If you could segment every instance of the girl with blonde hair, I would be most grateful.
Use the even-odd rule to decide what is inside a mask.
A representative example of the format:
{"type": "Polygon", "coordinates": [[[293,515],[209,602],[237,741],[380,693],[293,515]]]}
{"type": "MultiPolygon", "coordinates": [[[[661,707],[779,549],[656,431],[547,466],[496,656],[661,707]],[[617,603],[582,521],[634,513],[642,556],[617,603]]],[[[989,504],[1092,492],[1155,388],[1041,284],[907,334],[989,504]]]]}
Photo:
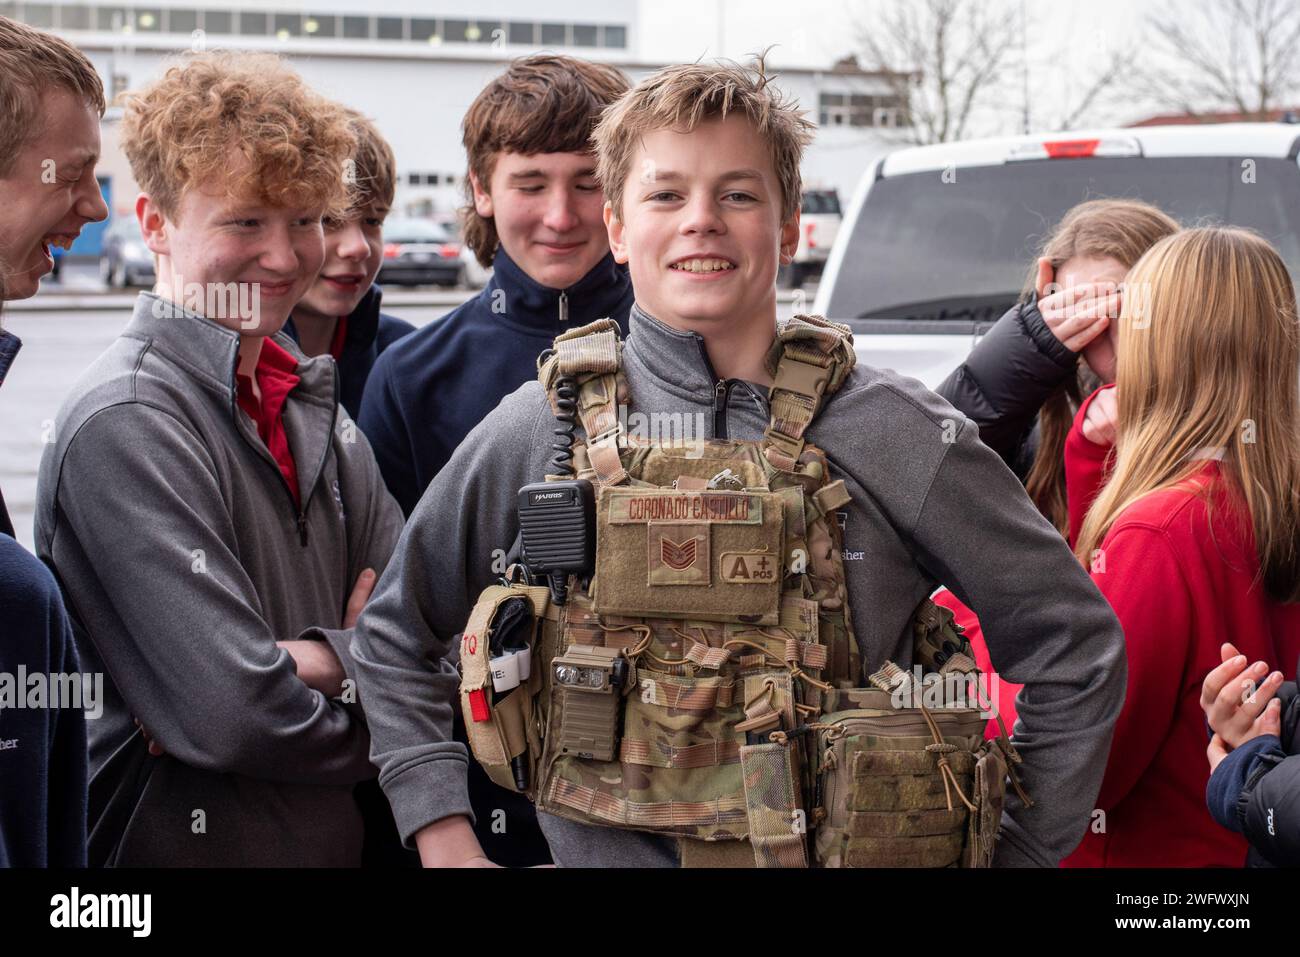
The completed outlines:
{"type": "Polygon", "coordinates": [[[1119,320],[1115,383],[1098,389],[1081,407],[1065,443],[1067,494],[1076,553],[1120,619],[1125,632],[1129,676],[1125,707],[1115,732],[1097,809],[1102,813],[1064,866],[1242,866],[1248,846],[1240,836],[1217,825],[1206,809],[1206,730],[1200,699],[1203,678],[1228,658],[1250,660],[1242,709],[1260,713],[1283,680],[1278,664],[1291,668],[1300,653],[1300,334],[1293,284],[1279,255],[1264,239],[1243,229],[1215,227],[1186,230],[1155,244],[1129,273],[1119,320]]]}

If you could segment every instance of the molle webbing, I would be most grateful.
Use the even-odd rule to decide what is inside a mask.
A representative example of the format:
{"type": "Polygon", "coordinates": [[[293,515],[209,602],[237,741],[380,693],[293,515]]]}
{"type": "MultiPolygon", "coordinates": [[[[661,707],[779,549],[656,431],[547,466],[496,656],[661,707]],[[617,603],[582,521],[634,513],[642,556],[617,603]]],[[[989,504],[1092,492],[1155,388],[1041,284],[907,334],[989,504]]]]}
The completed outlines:
{"type": "Polygon", "coordinates": [[[618,454],[621,431],[618,415],[620,397],[621,363],[622,342],[619,338],[617,324],[609,319],[602,319],[583,327],[570,330],[556,339],[554,350],[539,357],[539,379],[556,407],[555,391],[561,377],[572,377],[578,386],[578,412],[586,437],[586,453],[601,485],[617,485],[628,479],[618,454]]]}
{"type": "Polygon", "coordinates": [[[787,471],[793,470],[805,445],[804,433],[817,414],[824,398],[837,391],[856,362],[849,327],[814,316],[796,316],[781,326],[765,361],[767,369],[774,379],[770,395],[771,419],[763,441],[763,453],[774,466],[787,471]]]}

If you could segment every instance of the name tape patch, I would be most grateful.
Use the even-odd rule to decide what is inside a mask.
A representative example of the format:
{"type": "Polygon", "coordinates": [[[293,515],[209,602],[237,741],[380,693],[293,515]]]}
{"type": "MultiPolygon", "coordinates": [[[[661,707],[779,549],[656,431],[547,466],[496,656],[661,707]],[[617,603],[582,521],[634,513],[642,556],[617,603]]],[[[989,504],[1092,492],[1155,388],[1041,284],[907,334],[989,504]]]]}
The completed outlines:
{"type": "Polygon", "coordinates": [[[607,522],[611,524],[645,524],[654,522],[762,524],[762,501],[757,495],[743,493],[699,492],[668,494],[621,494],[610,496],[607,522]]]}

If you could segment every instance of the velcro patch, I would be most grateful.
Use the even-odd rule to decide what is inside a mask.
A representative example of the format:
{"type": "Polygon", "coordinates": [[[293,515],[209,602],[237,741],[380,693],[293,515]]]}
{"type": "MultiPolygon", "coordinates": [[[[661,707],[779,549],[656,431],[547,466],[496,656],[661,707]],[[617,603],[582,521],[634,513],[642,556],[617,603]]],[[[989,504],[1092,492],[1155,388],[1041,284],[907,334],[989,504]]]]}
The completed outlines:
{"type": "Polygon", "coordinates": [[[649,585],[710,585],[710,569],[709,526],[705,524],[650,523],[647,530],[648,547],[647,580],[649,585]]]}
{"type": "Polygon", "coordinates": [[[720,579],[725,583],[767,585],[777,580],[780,573],[780,560],[769,553],[757,551],[735,552],[721,552],[719,564],[720,579]]]}

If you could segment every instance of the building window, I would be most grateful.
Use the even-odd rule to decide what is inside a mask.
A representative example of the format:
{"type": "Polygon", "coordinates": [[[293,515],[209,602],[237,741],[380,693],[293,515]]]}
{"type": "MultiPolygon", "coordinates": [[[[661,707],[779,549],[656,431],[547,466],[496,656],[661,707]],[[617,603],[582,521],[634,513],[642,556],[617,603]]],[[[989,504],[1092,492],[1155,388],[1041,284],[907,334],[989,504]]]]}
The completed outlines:
{"type": "Polygon", "coordinates": [[[170,9],[168,13],[168,31],[172,33],[185,34],[192,34],[194,30],[199,29],[198,10],[170,9]]]}
{"type": "Polygon", "coordinates": [[[566,24],[544,23],[541,26],[541,45],[548,47],[563,46],[567,45],[566,24]]]}
{"type": "Polygon", "coordinates": [[[343,16],[343,37],[350,39],[371,39],[371,18],[362,16],[343,16]]]}
{"type": "Polygon", "coordinates": [[[464,20],[445,20],[444,25],[443,37],[449,42],[460,43],[467,42],[468,38],[467,35],[470,25],[468,21],[464,20]]]}
{"type": "Polygon", "coordinates": [[[279,39],[284,40],[301,35],[302,17],[297,14],[275,14],[273,18],[273,33],[279,39]]]}
{"type": "Polygon", "coordinates": [[[33,27],[50,30],[55,27],[54,12],[54,5],[46,3],[26,3],[22,6],[24,11],[22,21],[33,27]]]}
{"type": "MultiPolygon", "coordinates": [[[[81,4],[60,7],[60,28],[67,30],[87,30],[91,28],[91,11],[89,7],[81,4]]],[[[9,15],[4,10],[0,8],[0,14],[9,15]]]]}
{"type": "Polygon", "coordinates": [[[155,33],[163,31],[163,11],[158,8],[136,8],[135,13],[135,24],[138,31],[155,33]]]}
{"type": "Polygon", "coordinates": [[[509,24],[508,42],[512,44],[525,45],[532,45],[536,43],[536,23],[513,22],[509,24]]]}
{"type": "Polygon", "coordinates": [[[474,42],[485,44],[492,44],[504,39],[503,24],[498,21],[478,21],[471,30],[477,28],[478,33],[474,38],[474,42]]]}
{"type": "Polygon", "coordinates": [[[203,28],[208,34],[229,35],[234,34],[233,15],[231,11],[220,11],[206,10],[203,15],[203,28]]]}
{"type": "Polygon", "coordinates": [[[324,38],[333,38],[338,35],[337,18],[334,14],[308,14],[303,21],[303,33],[309,36],[324,38]]]}
{"type": "Polygon", "coordinates": [[[580,47],[593,47],[597,46],[597,27],[593,25],[576,24],[572,26],[573,34],[573,45],[580,47]]]}
{"type": "Polygon", "coordinates": [[[400,41],[404,39],[405,33],[405,22],[401,17],[376,17],[376,34],[378,39],[388,41],[400,41]]]}
{"type": "Polygon", "coordinates": [[[819,95],[819,123],[824,126],[846,126],[860,128],[890,128],[904,125],[906,121],[906,109],[899,97],[887,95],[849,94],[824,92],[819,95]]]}
{"type": "Polygon", "coordinates": [[[604,46],[608,48],[614,48],[625,49],[627,45],[627,32],[625,27],[621,26],[611,26],[607,25],[603,29],[604,46]]]}
{"type": "Polygon", "coordinates": [[[417,42],[436,44],[441,42],[442,36],[438,28],[438,21],[434,19],[422,18],[412,18],[410,28],[410,40],[417,42]]]}
{"type": "Polygon", "coordinates": [[[269,24],[268,16],[264,13],[241,11],[239,15],[239,34],[247,36],[264,36],[268,34],[269,24]]]}

